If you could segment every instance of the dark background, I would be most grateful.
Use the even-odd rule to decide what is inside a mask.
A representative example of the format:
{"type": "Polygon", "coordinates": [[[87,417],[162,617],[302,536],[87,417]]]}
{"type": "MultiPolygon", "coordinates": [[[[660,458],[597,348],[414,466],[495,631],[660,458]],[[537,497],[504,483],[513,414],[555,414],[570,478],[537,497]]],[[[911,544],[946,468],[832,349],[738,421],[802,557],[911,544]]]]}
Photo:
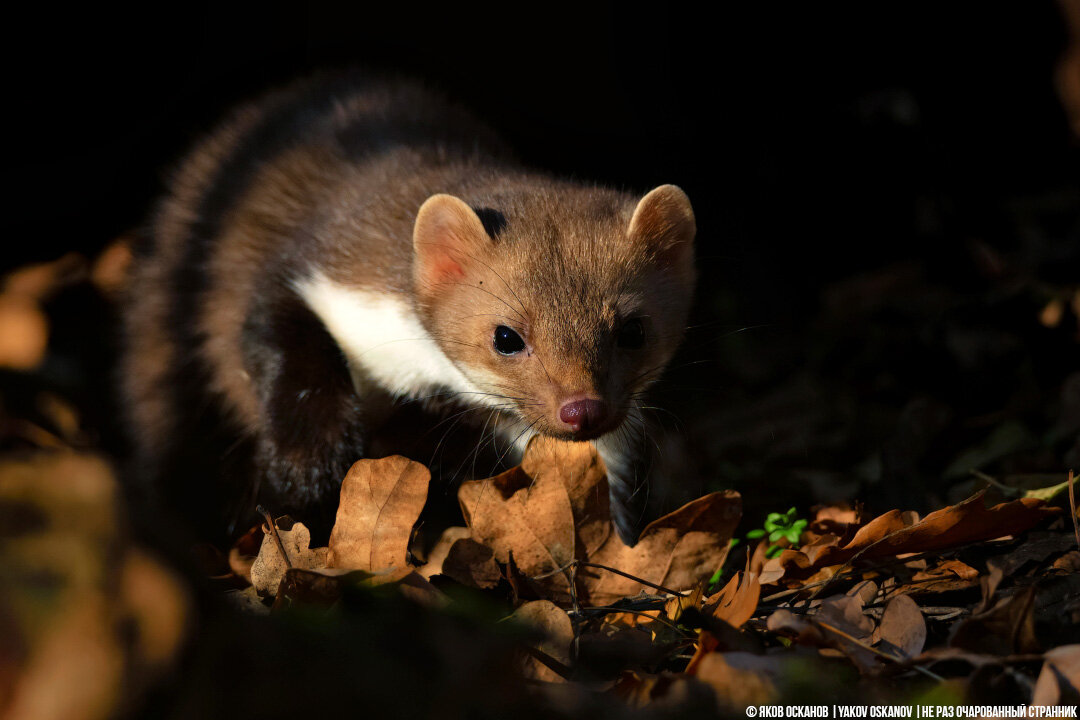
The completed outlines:
{"type": "MultiPolygon", "coordinates": [[[[2,270],[76,250],[91,255],[144,219],[172,163],[235,102],[313,69],[354,64],[421,77],[470,105],[512,141],[525,161],[551,171],[643,191],[669,181],[686,189],[698,215],[701,282],[695,318],[707,331],[690,337],[679,380],[663,392],[687,428],[685,444],[707,445],[676,497],[728,483],[744,488],[782,476],[800,501],[828,495],[804,476],[808,471],[828,486],[902,478],[904,497],[879,484],[878,505],[933,506],[943,497],[922,491],[961,453],[1012,421],[1027,433],[1009,447],[1031,450],[1013,465],[987,468],[1058,471],[1071,443],[1067,375],[1080,366],[1071,327],[1039,328],[1038,311],[1059,289],[1080,278],[1080,151],[1054,90],[1053,73],[1068,36],[1055,2],[1005,3],[731,3],[703,5],[647,3],[444,3],[435,8],[407,2],[271,5],[200,3],[109,10],[44,8],[8,23],[5,172],[11,198],[2,270]]],[[[102,406],[109,384],[90,371],[102,406]]]]}
{"type": "Polygon", "coordinates": [[[1066,42],[1058,7],[1052,2],[829,5],[734,3],[704,15],[689,4],[629,3],[442,4],[438,10],[406,2],[376,3],[307,4],[287,12],[253,4],[186,3],[152,8],[49,10],[8,26],[21,51],[8,50],[8,139],[5,163],[13,217],[3,265],[51,258],[69,249],[93,251],[142,220],[169,166],[231,103],[310,69],[353,63],[420,76],[467,102],[511,139],[526,161],[557,172],[643,190],[667,181],[683,185],[696,205],[703,254],[731,271],[724,281],[744,285],[738,322],[778,322],[798,315],[797,298],[825,281],[902,257],[932,262],[957,250],[942,238],[975,235],[1007,245],[1001,204],[1017,194],[1056,188],[1074,178],[1078,153],[1053,90],[1052,69],[1066,42]]]}

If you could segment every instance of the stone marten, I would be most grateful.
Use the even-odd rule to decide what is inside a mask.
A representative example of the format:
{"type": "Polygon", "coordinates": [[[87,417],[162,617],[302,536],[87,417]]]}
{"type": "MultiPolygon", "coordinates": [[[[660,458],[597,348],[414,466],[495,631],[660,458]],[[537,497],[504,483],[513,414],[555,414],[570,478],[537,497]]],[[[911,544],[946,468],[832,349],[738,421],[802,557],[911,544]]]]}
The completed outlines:
{"type": "Polygon", "coordinates": [[[199,531],[222,537],[260,501],[317,527],[332,520],[340,483],[351,464],[363,456],[385,399],[468,410],[519,451],[534,434],[595,443],[609,471],[613,516],[622,539],[632,543],[639,528],[650,461],[640,395],[663,371],[681,340],[693,292],[695,219],[686,193],[671,184],[637,195],[544,174],[520,166],[493,132],[465,111],[414,84],[374,80],[355,72],[302,81],[240,108],[183,160],[139,241],[125,312],[126,344],[122,380],[134,446],[134,475],[155,501],[183,514],[199,531]]]}

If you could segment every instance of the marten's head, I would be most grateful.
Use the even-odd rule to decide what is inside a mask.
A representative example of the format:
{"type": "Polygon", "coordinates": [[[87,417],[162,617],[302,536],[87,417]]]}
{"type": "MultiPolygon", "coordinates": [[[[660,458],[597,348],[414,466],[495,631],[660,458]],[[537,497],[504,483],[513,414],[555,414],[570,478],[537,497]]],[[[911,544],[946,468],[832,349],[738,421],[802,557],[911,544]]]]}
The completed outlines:
{"type": "Polygon", "coordinates": [[[547,435],[573,440],[594,439],[621,426],[643,390],[665,369],[683,334],[694,285],[693,244],[696,228],[691,204],[683,191],[672,185],[660,186],[639,199],[608,190],[556,184],[536,190],[508,188],[503,194],[466,201],[450,195],[434,195],[421,206],[414,227],[414,284],[424,323],[445,354],[483,395],[474,399],[520,416],[526,427],[547,435]]]}

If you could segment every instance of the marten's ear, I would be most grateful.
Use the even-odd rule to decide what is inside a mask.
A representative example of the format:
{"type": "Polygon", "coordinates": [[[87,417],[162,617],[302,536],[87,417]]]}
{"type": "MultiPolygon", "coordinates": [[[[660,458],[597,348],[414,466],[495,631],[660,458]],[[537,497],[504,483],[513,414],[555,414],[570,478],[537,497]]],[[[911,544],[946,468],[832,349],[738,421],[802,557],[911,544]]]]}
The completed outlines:
{"type": "Polygon", "coordinates": [[[693,260],[693,244],[696,232],[696,223],[692,207],[688,197],[678,186],[667,184],[653,189],[640,200],[633,214],[627,233],[632,242],[649,249],[660,262],[678,267],[686,267],[693,260]]]}
{"type": "Polygon", "coordinates": [[[446,194],[436,194],[427,199],[419,209],[413,230],[414,260],[414,277],[419,287],[432,287],[440,283],[454,280],[463,276],[468,265],[491,240],[477,214],[462,199],[446,194]]]}

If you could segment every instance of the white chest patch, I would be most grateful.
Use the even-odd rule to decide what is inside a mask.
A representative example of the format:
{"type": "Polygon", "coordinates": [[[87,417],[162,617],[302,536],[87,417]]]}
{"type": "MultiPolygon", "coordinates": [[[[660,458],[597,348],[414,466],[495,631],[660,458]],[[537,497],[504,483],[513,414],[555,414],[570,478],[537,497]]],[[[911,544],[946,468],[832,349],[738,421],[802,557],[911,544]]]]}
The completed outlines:
{"type": "Polygon", "coordinates": [[[346,287],[319,274],[296,283],[296,289],[309,307],[321,320],[345,354],[359,389],[366,382],[373,382],[386,391],[398,397],[417,399],[447,391],[463,394],[462,400],[468,404],[484,404],[485,395],[446,357],[422,324],[408,301],[390,294],[346,287]]]}

